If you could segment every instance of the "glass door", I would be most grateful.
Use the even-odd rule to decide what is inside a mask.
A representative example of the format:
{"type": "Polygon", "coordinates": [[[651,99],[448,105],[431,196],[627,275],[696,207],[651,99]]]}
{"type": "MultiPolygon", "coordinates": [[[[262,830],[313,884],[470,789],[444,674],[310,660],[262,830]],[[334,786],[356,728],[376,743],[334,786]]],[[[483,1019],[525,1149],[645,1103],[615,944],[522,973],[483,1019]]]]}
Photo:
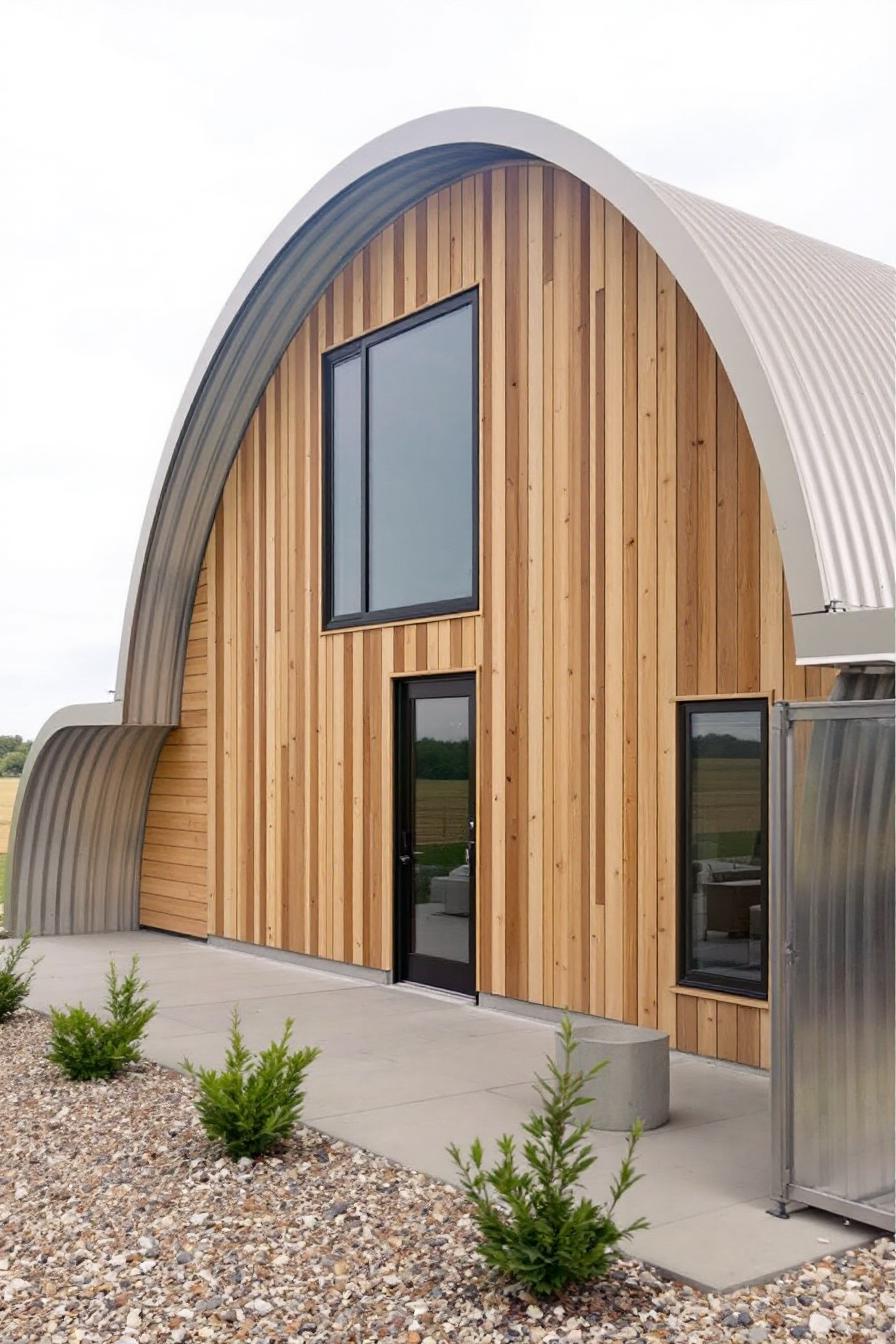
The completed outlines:
{"type": "Polygon", "coordinates": [[[475,680],[473,676],[426,678],[398,683],[396,886],[396,964],[398,979],[469,994],[475,993],[475,680]]]}

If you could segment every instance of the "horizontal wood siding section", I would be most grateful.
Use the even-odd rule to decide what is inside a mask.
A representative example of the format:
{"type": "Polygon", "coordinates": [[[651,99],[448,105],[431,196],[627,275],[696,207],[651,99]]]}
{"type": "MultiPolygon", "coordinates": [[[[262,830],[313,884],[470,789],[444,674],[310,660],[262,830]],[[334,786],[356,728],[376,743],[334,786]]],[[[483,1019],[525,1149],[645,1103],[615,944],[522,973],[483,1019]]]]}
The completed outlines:
{"type": "Polygon", "coordinates": [[[473,669],[478,683],[478,985],[483,991],[663,1027],[682,1050],[767,1064],[766,1008],[675,993],[677,918],[677,696],[828,694],[831,672],[795,669],[779,548],[746,423],[705,329],[660,257],[612,207],[565,172],[523,163],[475,175],[440,191],[393,221],[330,285],[292,339],[251,420],[222,496],[193,612],[180,723],[162,751],[152,791],[141,885],[141,919],[158,927],[219,935],[382,969],[392,966],[392,774],[394,677],[473,669]],[[333,633],[321,633],[321,360],[325,349],[475,284],[480,292],[480,613],[333,633]]]}
{"type": "Polygon", "coordinates": [[[200,572],[188,636],[180,725],[169,733],[159,757],[149,797],[140,879],[139,920],[141,925],[204,938],[208,928],[208,894],[209,848],[208,824],[209,734],[208,699],[210,684],[208,650],[209,583],[207,558],[200,572]]]}

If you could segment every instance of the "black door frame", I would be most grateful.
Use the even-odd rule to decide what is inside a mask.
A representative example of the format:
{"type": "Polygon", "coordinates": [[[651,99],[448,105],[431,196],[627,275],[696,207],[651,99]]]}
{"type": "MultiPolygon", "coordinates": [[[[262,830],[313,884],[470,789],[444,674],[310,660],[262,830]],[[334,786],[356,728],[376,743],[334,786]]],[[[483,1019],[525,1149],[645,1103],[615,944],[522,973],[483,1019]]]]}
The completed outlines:
{"type": "Polygon", "coordinates": [[[394,706],[394,831],[393,842],[394,956],[395,978],[472,996],[476,996],[476,899],[477,853],[475,828],[477,793],[476,760],[476,674],[470,673],[419,675],[395,679],[394,706]],[[465,963],[410,952],[413,862],[402,862],[413,821],[411,704],[416,699],[462,697],[468,698],[470,722],[470,811],[468,837],[470,852],[469,960],[465,963]]]}

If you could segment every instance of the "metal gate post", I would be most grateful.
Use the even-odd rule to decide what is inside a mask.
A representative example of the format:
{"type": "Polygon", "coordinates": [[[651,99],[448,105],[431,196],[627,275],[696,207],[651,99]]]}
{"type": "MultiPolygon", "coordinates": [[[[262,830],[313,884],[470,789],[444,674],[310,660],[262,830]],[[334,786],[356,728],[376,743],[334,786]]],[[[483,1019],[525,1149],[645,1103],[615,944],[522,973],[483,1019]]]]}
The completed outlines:
{"type": "Polygon", "coordinates": [[[790,1028],[791,1006],[790,1002],[793,943],[791,884],[792,857],[790,851],[792,813],[791,740],[788,702],[776,702],[772,708],[770,739],[771,774],[770,791],[770,924],[769,928],[771,1043],[771,1166],[773,1207],[768,1211],[777,1217],[788,1218],[788,1197],[792,1166],[792,1040],[790,1028]]]}

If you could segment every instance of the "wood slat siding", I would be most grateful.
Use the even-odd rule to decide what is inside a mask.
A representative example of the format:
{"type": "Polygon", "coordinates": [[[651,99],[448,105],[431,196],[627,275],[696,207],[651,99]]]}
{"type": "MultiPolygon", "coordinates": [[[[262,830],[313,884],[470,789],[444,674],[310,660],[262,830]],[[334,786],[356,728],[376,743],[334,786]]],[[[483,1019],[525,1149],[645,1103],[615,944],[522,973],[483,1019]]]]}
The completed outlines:
{"type": "Polygon", "coordinates": [[[209,675],[209,591],[207,555],[200,572],[188,637],[179,726],[169,734],[158,760],[148,804],[140,880],[139,918],[142,925],[204,938],[208,930],[209,828],[208,784],[209,778],[209,693],[215,679],[209,675]]]}
{"type": "Polygon", "coordinates": [[[696,314],[660,258],[617,211],[569,175],[537,164],[480,173],[437,193],[396,219],[336,278],[291,341],[248,427],[218,510],[192,617],[181,721],[161,753],[150,803],[141,887],[141,922],[189,933],[218,935],[383,969],[392,964],[392,726],[394,676],[475,669],[478,677],[478,983],[481,990],[662,1027],[682,1049],[753,1064],[768,1063],[767,1014],[762,1006],[676,990],[677,823],[676,810],[677,697],[692,695],[826,696],[833,674],[795,668],[779,547],[749,434],[729,381],[696,314]],[[327,348],[474,284],[480,288],[480,613],[326,634],[321,632],[321,356],[327,348]]]}

